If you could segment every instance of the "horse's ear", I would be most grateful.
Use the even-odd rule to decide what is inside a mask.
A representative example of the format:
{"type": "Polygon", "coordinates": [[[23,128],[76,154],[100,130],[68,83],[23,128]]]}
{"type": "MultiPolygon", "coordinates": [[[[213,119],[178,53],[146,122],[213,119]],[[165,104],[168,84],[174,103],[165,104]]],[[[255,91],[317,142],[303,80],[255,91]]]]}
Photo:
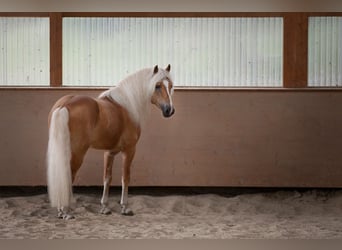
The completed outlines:
{"type": "Polygon", "coordinates": [[[171,68],[171,67],[170,63],[165,70],[169,72],[170,72],[171,68]]]}
{"type": "Polygon", "coordinates": [[[154,74],[156,74],[158,71],[158,66],[157,64],[154,68],[153,73],[154,74]]]}

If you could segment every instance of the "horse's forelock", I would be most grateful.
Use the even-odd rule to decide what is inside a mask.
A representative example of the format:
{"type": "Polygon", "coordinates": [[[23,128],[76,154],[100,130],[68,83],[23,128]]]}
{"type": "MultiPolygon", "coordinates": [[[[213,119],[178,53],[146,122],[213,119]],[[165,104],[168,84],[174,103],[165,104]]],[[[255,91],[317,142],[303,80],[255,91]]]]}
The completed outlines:
{"type": "Polygon", "coordinates": [[[159,82],[165,80],[163,79],[167,78],[172,82],[173,82],[172,77],[169,71],[168,71],[164,69],[159,69],[157,73],[153,74],[152,78],[151,79],[151,83],[153,86],[154,89],[155,84],[159,82]]]}

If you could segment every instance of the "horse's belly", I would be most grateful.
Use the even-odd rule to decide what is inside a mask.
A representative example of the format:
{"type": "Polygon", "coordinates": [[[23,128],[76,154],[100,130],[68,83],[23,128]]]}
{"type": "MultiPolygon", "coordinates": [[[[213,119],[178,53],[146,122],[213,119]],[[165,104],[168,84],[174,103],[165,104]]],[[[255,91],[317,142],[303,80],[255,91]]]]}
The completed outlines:
{"type": "Polygon", "coordinates": [[[113,134],[107,133],[100,133],[103,135],[97,135],[95,139],[94,137],[93,139],[90,146],[91,147],[95,149],[105,150],[120,151],[120,140],[119,136],[113,134]]]}

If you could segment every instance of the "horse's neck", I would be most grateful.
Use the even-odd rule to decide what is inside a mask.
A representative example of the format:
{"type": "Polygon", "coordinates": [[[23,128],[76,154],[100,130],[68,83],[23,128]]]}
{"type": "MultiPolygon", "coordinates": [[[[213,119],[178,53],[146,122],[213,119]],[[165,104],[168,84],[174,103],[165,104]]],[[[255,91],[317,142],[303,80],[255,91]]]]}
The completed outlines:
{"type": "Polygon", "coordinates": [[[144,122],[145,118],[149,112],[149,108],[150,104],[149,100],[148,91],[144,88],[146,88],[148,83],[148,79],[143,77],[133,76],[127,79],[122,82],[116,87],[110,89],[108,93],[112,99],[119,103],[122,107],[126,109],[130,115],[133,121],[139,125],[144,122]]]}

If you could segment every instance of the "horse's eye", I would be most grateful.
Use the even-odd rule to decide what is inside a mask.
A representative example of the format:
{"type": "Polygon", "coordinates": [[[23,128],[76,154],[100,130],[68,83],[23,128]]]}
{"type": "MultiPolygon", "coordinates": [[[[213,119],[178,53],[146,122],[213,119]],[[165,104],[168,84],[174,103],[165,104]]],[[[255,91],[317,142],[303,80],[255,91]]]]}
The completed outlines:
{"type": "Polygon", "coordinates": [[[161,89],[161,84],[157,84],[155,87],[156,91],[157,90],[161,89]]]}

